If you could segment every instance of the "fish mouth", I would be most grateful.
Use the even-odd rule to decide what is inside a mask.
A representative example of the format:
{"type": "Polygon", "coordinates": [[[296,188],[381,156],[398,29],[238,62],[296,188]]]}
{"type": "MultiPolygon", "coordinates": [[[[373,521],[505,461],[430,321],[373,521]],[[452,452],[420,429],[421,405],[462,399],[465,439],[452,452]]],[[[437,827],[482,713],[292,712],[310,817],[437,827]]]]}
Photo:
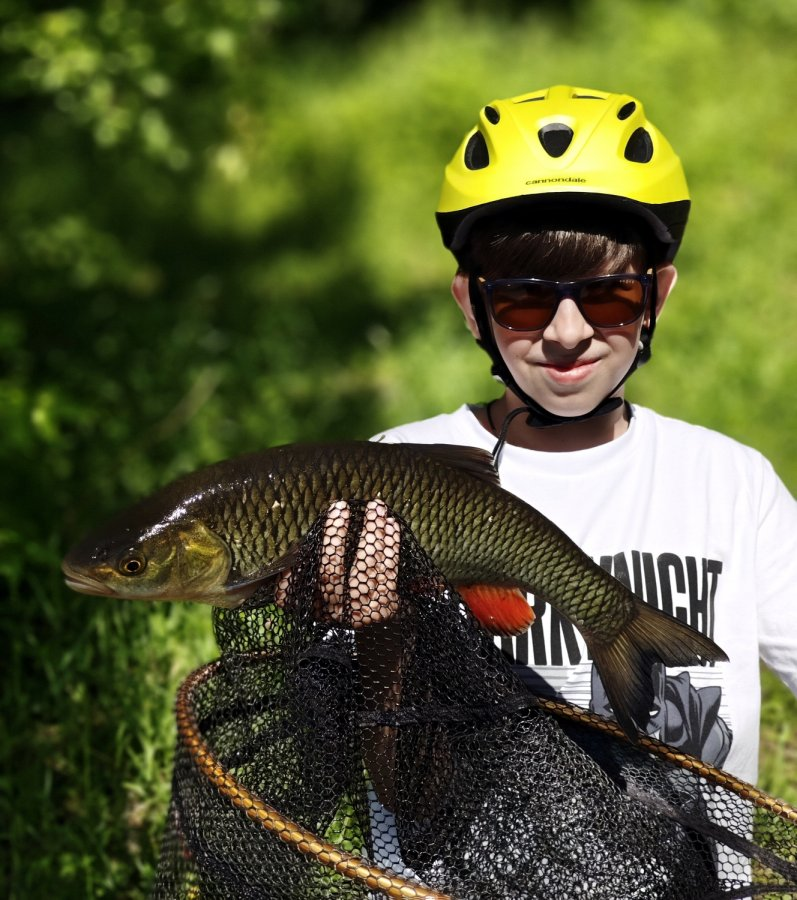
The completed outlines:
{"type": "Polygon", "coordinates": [[[103,582],[85,573],[76,571],[65,565],[61,567],[65,577],[65,583],[70,589],[79,593],[97,596],[113,596],[114,592],[103,582]]]}

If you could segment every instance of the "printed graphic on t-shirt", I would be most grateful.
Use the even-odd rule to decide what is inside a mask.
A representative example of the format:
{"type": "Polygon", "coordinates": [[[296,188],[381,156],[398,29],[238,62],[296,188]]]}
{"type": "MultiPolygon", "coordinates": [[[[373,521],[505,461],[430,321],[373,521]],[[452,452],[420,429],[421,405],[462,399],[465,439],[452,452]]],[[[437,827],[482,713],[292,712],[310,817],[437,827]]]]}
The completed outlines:
{"type": "MultiPolygon", "coordinates": [[[[518,637],[497,639],[502,649],[519,668],[519,674],[532,689],[545,694],[559,694],[569,701],[605,716],[611,712],[600,677],[591,665],[586,645],[577,628],[545,601],[534,600],[536,620],[531,629],[518,637]]],[[[721,672],[711,665],[678,671],[658,666],[653,674],[656,687],[655,701],[646,730],[650,735],[716,766],[721,766],[729,753],[732,738],[722,697],[721,672]]],[[[721,561],[666,552],[659,554],[636,551],[600,557],[600,565],[625,584],[644,601],[685,622],[709,637],[714,637],[715,601],[723,566],[721,561]]]]}

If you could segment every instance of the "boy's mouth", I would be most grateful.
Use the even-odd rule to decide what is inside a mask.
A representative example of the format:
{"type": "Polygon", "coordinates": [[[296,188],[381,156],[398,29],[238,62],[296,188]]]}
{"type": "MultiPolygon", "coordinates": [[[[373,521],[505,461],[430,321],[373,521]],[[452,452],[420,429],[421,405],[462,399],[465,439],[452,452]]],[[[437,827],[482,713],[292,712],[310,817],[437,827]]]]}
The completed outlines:
{"type": "Polygon", "coordinates": [[[543,363],[542,366],[550,377],[557,382],[571,384],[586,379],[596,367],[598,360],[594,359],[580,359],[570,362],[548,363],[543,363]]]}

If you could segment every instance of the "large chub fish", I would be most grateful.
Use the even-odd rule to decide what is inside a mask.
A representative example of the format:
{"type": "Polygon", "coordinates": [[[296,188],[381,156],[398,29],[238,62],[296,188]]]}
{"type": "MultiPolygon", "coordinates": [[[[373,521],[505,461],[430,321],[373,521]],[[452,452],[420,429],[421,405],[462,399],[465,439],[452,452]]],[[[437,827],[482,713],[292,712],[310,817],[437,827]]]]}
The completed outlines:
{"type": "MultiPolygon", "coordinates": [[[[678,667],[727,658],[715,643],[686,624],[647,605],[583,553],[560,529],[529,505],[500,487],[490,455],[481,450],[450,446],[353,442],[336,444],[290,445],[222,462],[178,479],[81,542],[67,555],[63,566],[69,586],[81,592],[132,598],[168,600],[185,599],[225,606],[237,605],[260,584],[289,567],[293,552],[314,521],[336,501],[380,499],[406,521],[423,548],[454,587],[482,585],[521,590],[550,602],[582,631],[619,723],[631,735],[635,723],[644,726],[653,701],[651,670],[655,662],[678,667]]],[[[526,628],[533,617],[529,613],[520,629],[526,628]]]]}

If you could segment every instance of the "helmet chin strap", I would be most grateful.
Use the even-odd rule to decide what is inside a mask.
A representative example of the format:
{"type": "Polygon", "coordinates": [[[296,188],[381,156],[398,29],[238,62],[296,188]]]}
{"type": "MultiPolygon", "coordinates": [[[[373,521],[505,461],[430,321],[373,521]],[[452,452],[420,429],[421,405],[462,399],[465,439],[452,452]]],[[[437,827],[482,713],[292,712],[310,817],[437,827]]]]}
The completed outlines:
{"type": "MultiPolygon", "coordinates": [[[[657,299],[657,279],[654,268],[650,299],[650,324],[643,328],[638,350],[627,372],[601,402],[587,413],[575,416],[562,416],[548,410],[520,388],[501,355],[494,337],[492,326],[478,283],[478,277],[473,274],[469,274],[469,292],[471,305],[481,338],[477,342],[488,354],[492,362],[491,374],[514,393],[525,405],[521,408],[528,412],[526,423],[531,427],[544,428],[590,420],[614,411],[623,405],[624,399],[614,395],[636,369],[650,358],[652,337],[655,326],[655,314],[657,299]]],[[[509,422],[519,410],[514,410],[507,418],[500,432],[504,438],[509,422]]]]}

